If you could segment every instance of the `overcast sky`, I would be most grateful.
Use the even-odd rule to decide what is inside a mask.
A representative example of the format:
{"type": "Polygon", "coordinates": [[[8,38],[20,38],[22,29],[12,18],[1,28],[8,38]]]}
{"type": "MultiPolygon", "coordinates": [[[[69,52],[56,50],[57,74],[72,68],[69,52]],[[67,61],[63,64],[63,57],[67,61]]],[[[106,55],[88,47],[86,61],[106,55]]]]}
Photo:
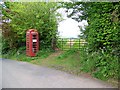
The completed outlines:
{"type": "Polygon", "coordinates": [[[81,32],[78,26],[81,26],[83,29],[85,25],[88,25],[86,20],[82,20],[84,21],[78,23],[78,22],[72,19],[67,17],[67,13],[65,13],[65,9],[66,11],[65,7],[64,9],[62,8],[57,11],[62,15],[63,19],[66,19],[62,21],[61,21],[58,26],[59,37],[60,36],[62,38],[77,38],[78,36],[78,34],[79,36],[81,32]]]}

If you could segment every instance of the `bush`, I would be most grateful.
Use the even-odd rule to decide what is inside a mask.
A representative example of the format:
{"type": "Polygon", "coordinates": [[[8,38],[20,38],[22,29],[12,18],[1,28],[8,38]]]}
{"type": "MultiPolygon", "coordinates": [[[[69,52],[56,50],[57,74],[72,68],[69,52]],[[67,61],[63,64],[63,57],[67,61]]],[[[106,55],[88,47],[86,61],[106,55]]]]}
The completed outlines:
{"type": "Polygon", "coordinates": [[[118,61],[118,57],[116,56],[114,56],[106,52],[92,52],[87,54],[85,50],[86,49],[82,49],[80,52],[82,53],[80,55],[82,56],[80,57],[81,69],[82,71],[89,72],[94,76],[100,79],[105,80],[112,78],[117,80],[118,78],[118,67],[119,69],[118,61]]]}
{"type": "Polygon", "coordinates": [[[108,53],[104,53],[96,55],[99,57],[96,63],[96,71],[93,73],[95,77],[105,80],[111,78],[118,79],[118,71],[119,67],[118,62],[118,57],[117,56],[113,56],[108,53]]]}
{"type": "Polygon", "coordinates": [[[2,57],[5,58],[9,59],[16,54],[17,50],[15,48],[14,50],[10,50],[4,54],[2,54],[2,57]]]}

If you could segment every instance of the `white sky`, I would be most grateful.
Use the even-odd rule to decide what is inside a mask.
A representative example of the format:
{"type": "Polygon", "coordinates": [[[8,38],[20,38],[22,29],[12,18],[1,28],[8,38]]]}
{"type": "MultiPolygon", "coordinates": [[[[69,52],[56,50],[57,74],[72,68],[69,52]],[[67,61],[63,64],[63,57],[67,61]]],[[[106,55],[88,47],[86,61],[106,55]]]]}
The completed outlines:
{"type": "Polygon", "coordinates": [[[77,26],[81,26],[84,30],[84,26],[87,25],[88,25],[86,20],[82,20],[84,21],[78,23],[78,22],[72,19],[67,17],[67,13],[65,13],[65,9],[66,11],[65,7],[64,9],[62,8],[57,11],[62,15],[62,16],[64,20],[60,22],[59,23],[58,28],[59,36],[62,38],[77,38],[78,36],[78,34],[79,36],[81,32],[80,31],[79,27],[77,26]]]}
{"type": "Polygon", "coordinates": [[[79,26],[78,28],[78,23],[74,20],[70,18],[67,18],[67,19],[59,23],[59,25],[58,29],[60,37],[69,38],[77,38],[77,37],[80,33],[79,26]]]}

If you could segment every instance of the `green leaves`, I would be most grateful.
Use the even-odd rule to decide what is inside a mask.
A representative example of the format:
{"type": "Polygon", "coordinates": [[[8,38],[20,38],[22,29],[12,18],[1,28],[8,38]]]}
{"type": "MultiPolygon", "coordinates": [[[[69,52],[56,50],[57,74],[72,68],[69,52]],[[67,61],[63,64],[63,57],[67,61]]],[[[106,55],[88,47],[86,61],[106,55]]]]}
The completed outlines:
{"type": "MultiPolygon", "coordinates": [[[[57,31],[56,32],[57,28],[57,22],[55,14],[55,11],[57,7],[57,3],[48,2],[50,3],[42,2],[37,3],[39,2],[5,2],[5,5],[8,7],[4,9],[7,9],[11,12],[6,12],[6,10],[2,10],[6,13],[3,13],[5,18],[10,18],[11,20],[10,25],[9,23],[12,32],[15,32],[18,37],[18,38],[15,39],[20,42],[19,43],[19,44],[23,42],[25,42],[25,34],[27,30],[33,28],[33,29],[37,29],[40,35],[38,36],[40,36],[40,40],[42,40],[47,43],[45,44],[51,45],[51,40],[53,36],[50,36],[49,33],[53,34],[55,38],[56,34],[55,34],[57,31]]],[[[43,44],[44,43],[41,43],[41,48],[43,44]]],[[[15,38],[10,38],[13,39],[15,38]]]]}
{"type": "Polygon", "coordinates": [[[74,3],[74,1],[72,5],[68,3],[67,5],[68,9],[71,8],[75,10],[73,10],[74,12],[69,16],[73,16],[77,13],[81,11],[85,12],[81,14],[84,16],[79,16],[79,18],[74,20],[80,21],[78,20],[81,19],[85,19],[87,20],[89,25],[85,28],[87,29],[83,31],[83,35],[88,43],[87,48],[88,51],[80,51],[81,53],[81,59],[80,57],[81,63],[81,67],[83,71],[90,72],[96,77],[102,79],[106,79],[113,78],[117,79],[118,75],[118,59],[120,55],[120,18],[119,19],[120,13],[120,2],[84,2],[82,3],[78,2],[74,3]],[[77,7],[80,5],[81,4],[81,7],[77,7]],[[83,52],[84,54],[84,55],[82,54],[83,52]],[[87,53],[89,54],[86,54],[87,53]]]}

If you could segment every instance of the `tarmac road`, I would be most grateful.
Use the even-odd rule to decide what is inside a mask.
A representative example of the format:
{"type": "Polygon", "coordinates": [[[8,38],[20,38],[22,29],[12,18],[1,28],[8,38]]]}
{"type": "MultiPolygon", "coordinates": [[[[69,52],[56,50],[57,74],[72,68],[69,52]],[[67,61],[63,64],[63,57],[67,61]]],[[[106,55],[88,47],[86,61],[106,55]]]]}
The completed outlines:
{"type": "Polygon", "coordinates": [[[78,76],[80,77],[70,74],[69,74],[65,72],[49,68],[35,65],[25,62],[16,61],[12,60],[3,59],[2,62],[2,88],[115,88],[111,86],[100,80],[95,79],[82,76],[78,76]]]}

